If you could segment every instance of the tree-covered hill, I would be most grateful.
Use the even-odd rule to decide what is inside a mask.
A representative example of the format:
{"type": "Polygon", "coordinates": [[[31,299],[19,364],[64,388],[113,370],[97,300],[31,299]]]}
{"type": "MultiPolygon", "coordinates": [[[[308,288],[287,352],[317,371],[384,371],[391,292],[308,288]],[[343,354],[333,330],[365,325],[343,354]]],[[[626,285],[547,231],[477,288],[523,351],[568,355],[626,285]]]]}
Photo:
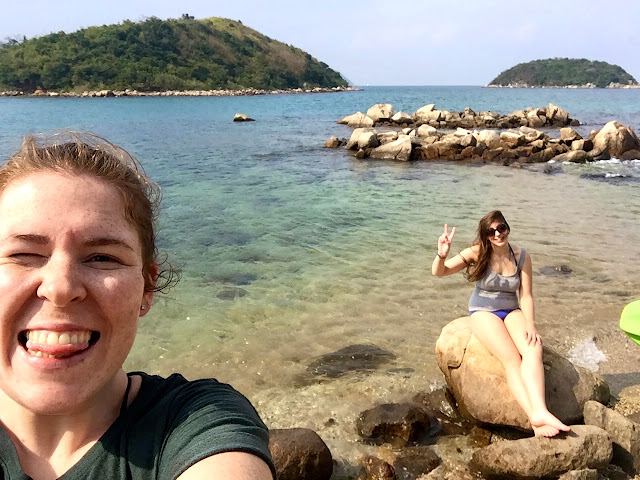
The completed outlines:
{"type": "Polygon", "coordinates": [[[540,87],[557,86],[561,87],[570,86],[582,86],[590,84],[600,87],[606,87],[612,83],[625,85],[637,83],[635,79],[619,66],[600,61],[592,61],[585,59],[554,58],[552,59],[536,60],[526,63],[519,64],[503,72],[490,82],[488,86],[517,86],[540,87]]]}
{"type": "Polygon", "coordinates": [[[142,91],[232,89],[250,88],[271,89],[346,86],[347,82],[335,71],[302,50],[272,39],[236,21],[215,17],[199,20],[185,14],[179,19],[162,20],[152,17],[142,22],[125,21],[121,24],[87,28],[71,33],[60,32],[22,41],[10,40],[0,46],[0,90],[22,90],[28,93],[38,89],[53,91],[77,91],[103,89],[136,89],[142,91]]]}

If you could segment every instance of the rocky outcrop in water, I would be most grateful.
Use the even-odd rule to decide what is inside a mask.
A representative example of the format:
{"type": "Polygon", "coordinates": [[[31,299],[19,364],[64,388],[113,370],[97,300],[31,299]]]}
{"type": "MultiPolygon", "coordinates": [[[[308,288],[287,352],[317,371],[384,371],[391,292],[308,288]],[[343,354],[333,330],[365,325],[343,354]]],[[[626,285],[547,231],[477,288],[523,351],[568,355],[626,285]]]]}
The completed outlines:
{"type": "Polygon", "coordinates": [[[270,429],[269,448],[273,458],[279,480],[329,480],[333,471],[333,462],[331,453],[324,442],[317,433],[312,430],[303,428],[295,428],[291,429],[270,429]]]}
{"type": "MultiPolygon", "coordinates": [[[[388,104],[378,104],[369,109],[377,121],[361,112],[342,118],[338,122],[355,128],[345,146],[360,159],[366,158],[401,161],[421,160],[428,161],[446,161],[487,162],[518,166],[527,163],[540,163],[548,161],[582,163],[614,157],[626,160],[640,158],[640,141],[632,129],[618,122],[609,122],[599,131],[592,131],[586,139],[570,127],[560,128],[560,138],[552,138],[545,131],[539,130],[541,124],[537,119],[544,117],[543,125],[564,125],[571,122],[567,112],[552,104],[542,109],[529,109],[512,113],[508,119],[493,122],[491,129],[475,130],[460,127],[461,123],[448,121],[441,111],[435,110],[433,104],[422,107],[411,118],[415,121],[409,126],[403,124],[390,128],[394,118],[407,118],[393,115],[393,108],[388,104]],[[456,131],[444,133],[437,129],[443,126],[450,128],[457,126],[456,131]],[[505,130],[493,129],[498,125],[514,126],[505,130]],[[385,120],[383,116],[391,116],[390,120],[385,120]],[[374,127],[383,123],[388,126],[374,127]]],[[[489,115],[473,115],[469,108],[464,118],[487,118],[479,122],[489,123],[489,115]]],[[[325,146],[335,148],[343,144],[332,136],[325,146]]]]}
{"type": "Polygon", "coordinates": [[[366,114],[359,112],[339,119],[336,123],[345,124],[353,127],[368,126],[376,126],[407,127],[416,128],[422,125],[428,125],[442,129],[469,128],[496,128],[500,129],[515,128],[526,126],[533,128],[540,128],[546,126],[554,126],[579,125],[579,121],[571,118],[566,110],[550,103],[547,107],[529,108],[522,110],[517,110],[507,115],[502,115],[489,111],[476,112],[468,107],[462,112],[435,109],[435,104],[425,105],[412,114],[401,112],[396,113],[392,105],[387,103],[374,105],[368,109],[366,114]]]}

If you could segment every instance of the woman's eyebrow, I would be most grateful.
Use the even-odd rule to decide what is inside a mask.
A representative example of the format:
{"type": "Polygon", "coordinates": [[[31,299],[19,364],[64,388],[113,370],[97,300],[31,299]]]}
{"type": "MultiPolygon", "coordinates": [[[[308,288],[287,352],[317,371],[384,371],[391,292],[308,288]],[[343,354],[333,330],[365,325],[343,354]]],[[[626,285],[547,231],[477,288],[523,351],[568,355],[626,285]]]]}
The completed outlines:
{"type": "Polygon", "coordinates": [[[45,236],[41,235],[31,234],[16,234],[8,236],[8,239],[14,239],[30,243],[34,243],[40,245],[47,245],[49,242],[49,238],[45,236]]]}
{"type": "Polygon", "coordinates": [[[85,245],[90,246],[108,246],[112,245],[125,247],[130,250],[134,251],[134,248],[125,241],[114,237],[96,237],[88,239],[85,243],[85,245]]]}

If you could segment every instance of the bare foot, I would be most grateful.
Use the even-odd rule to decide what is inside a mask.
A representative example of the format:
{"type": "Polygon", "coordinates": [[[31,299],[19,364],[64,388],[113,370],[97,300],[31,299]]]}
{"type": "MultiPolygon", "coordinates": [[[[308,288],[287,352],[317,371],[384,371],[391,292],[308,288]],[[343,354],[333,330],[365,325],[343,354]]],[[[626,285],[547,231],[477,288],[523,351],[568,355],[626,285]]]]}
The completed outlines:
{"type": "Polygon", "coordinates": [[[559,430],[551,426],[547,425],[543,425],[539,426],[533,426],[534,435],[536,436],[551,437],[556,436],[559,432],[559,430]]]}
{"type": "Polygon", "coordinates": [[[540,436],[551,437],[556,435],[561,431],[566,432],[570,431],[570,427],[561,422],[560,420],[548,411],[544,411],[539,414],[533,415],[530,420],[535,435],[540,436]]]}

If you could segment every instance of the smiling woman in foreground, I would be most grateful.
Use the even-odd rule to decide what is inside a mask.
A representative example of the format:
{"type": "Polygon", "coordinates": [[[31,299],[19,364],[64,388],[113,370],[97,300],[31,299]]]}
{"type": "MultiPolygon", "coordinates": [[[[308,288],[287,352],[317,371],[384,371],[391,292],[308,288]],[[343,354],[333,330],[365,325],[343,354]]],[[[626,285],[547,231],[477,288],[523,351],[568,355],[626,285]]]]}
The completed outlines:
{"type": "Polygon", "coordinates": [[[122,367],[135,339],[138,319],[148,313],[155,293],[173,282],[172,271],[158,267],[153,221],[157,210],[157,189],[126,151],[91,136],[41,145],[35,137],[26,138],[20,151],[0,168],[0,478],[41,480],[98,478],[121,479],[271,479],[274,469],[268,448],[268,431],[249,401],[231,387],[211,379],[190,382],[175,373],[167,379],[138,372],[126,374],[122,367]]]}
{"type": "Polygon", "coordinates": [[[504,366],[507,382],[514,397],[527,415],[536,436],[550,437],[571,429],[553,415],[547,408],[545,398],[544,371],[542,359],[542,340],[535,327],[532,288],[532,264],[530,256],[524,249],[511,245],[508,241],[510,228],[501,212],[495,209],[480,219],[477,235],[472,245],[446,261],[455,232],[455,226],[450,233],[445,223],[443,234],[438,238],[438,253],[432,264],[432,274],[438,276],[450,275],[467,268],[467,280],[477,282],[469,303],[470,326],[473,333],[504,366]]]}

